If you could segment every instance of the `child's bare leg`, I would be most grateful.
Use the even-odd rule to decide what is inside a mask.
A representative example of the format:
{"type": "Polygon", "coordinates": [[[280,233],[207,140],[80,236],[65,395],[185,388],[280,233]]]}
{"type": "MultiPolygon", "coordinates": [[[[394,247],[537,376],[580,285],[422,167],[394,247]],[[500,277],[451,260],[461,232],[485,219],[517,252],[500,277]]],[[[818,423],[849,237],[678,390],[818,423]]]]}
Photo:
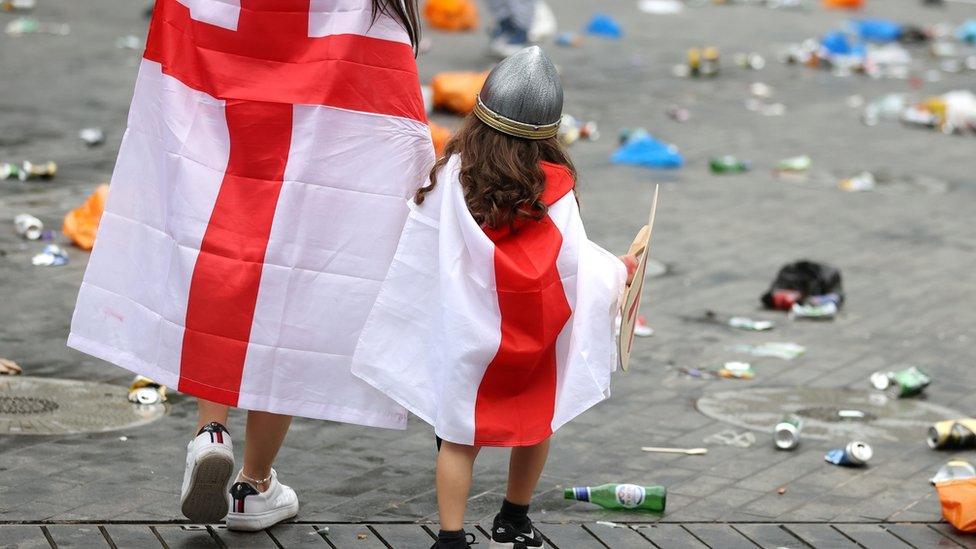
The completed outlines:
{"type": "Polygon", "coordinates": [[[549,439],[532,446],[514,447],[511,452],[507,492],[506,497],[507,501],[520,506],[527,506],[530,502],[546,462],[550,445],[549,439]]]}
{"type": "Polygon", "coordinates": [[[212,422],[216,422],[226,426],[228,418],[229,407],[225,405],[216,403],[202,399],[197,399],[198,407],[198,420],[195,433],[193,433],[195,437],[197,433],[203,426],[212,422]]]}
{"type": "Polygon", "coordinates": [[[464,514],[471,484],[473,465],[480,448],[457,444],[444,440],[437,456],[436,479],[437,496],[441,531],[460,531],[463,527],[464,514]]]}

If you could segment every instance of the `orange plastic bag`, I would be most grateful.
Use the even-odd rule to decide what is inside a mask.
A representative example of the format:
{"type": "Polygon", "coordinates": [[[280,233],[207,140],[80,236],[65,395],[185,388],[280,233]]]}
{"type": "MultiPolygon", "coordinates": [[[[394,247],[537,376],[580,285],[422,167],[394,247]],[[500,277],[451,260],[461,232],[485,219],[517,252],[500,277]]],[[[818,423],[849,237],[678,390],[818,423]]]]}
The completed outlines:
{"type": "Polygon", "coordinates": [[[96,234],[107,196],[109,187],[106,183],[98,187],[95,191],[82,205],[68,213],[65,218],[62,230],[65,235],[71,239],[74,244],[83,249],[92,250],[96,234]]]}
{"type": "Polygon", "coordinates": [[[862,8],[864,4],[864,0],[823,0],[823,5],[828,8],[857,9],[862,8]]]}
{"type": "Polygon", "coordinates": [[[466,114],[472,111],[476,103],[476,98],[487,78],[488,72],[479,73],[475,72],[447,72],[436,75],[431,82],[434,107],[462,114],[466,114]]]}
{"type": "Polygon", "coordinates": [[[430,123],[429,125],[435,153],[438,158],[442,156],[446,145],[452,134],[451,130],[433,123],[430,123]]]}
{"type": "Polygon", "coordinates": [[[457,31],[472,30],[477,27],[477,9],[473,0],[428,0],[425,5],[424,12],[426,19],[432,27],[440,30],[457,31]]]}
{"type": "Polygon", "coordinates": [[[941,503],[943,517],[961,532],[976,532],[976,478],[963,479],[938,482],[936,487],[941,503]]]}

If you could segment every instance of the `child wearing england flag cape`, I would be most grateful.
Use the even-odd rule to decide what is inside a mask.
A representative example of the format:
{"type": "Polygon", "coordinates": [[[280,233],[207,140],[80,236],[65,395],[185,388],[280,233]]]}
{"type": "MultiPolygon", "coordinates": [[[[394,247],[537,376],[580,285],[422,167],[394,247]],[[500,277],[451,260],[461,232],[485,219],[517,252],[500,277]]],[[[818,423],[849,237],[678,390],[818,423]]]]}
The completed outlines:
{"type": "Polygon", "coordinates": [[[618,362],[614,329],[622,289],[637,263],[632,256],[618,258],[588,240],[581,221],[575,191],[575,170],[555,137],[561,115],[563,95],[556,69],[540,48],[531,46],[506,59],[491,72],[479,95],[475,111],[465,121],[432,171],[428,183],[417,192],[395,256],[360,338],[353,360],[353,373],[431,424],[442,443],[437,460],[437,491],[441,530],[434,548],[466,549],[473,541],[462,527],[475,457],[482,446],[512,447],[508,491],[492,527],[492,548],[542,548],[543,540],[526,513],[544,465],[553,431],[609,395],[610,377],[618,362]]]}

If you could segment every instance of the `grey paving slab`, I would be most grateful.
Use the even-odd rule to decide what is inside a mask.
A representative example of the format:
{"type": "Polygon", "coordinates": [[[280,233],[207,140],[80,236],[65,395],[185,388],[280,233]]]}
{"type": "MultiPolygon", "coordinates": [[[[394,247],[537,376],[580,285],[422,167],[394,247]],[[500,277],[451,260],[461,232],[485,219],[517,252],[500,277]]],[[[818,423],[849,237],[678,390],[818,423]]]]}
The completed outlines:
{"type": "Polygon", "coordinates": [[[755,549],[755,545],[728,524],[687,524],[684,528],[708,546],[716,548],[735,549],[755,549]]]}
{"type": "Polygon", "coordinates": [[[232,531],[225,528],[213,528],[212,531],[221,542],[229,548],[256,549],[275,549],[278,547],[266,530],[255,532],[246,532],[232,531]]]}
{"type": "Polygon", "coordinates": [[[742,534],[755,544],[763,548],[774,549],[785,548],[804,547],[803,543],[795,536],[777,524],[736,524],[732,527],[742,534]]]}
{"type": "Polygon", "coordinates": [[[537,528],[541,531],[543,535],[555,548],[562,549],[574,548],[585,549],[603,549],[604,545],[597,540],[593,535],[580,524],[536,524],[537,528]]]}
{"type": "Polygon", "coordinates": [[[377,524],[372,527],[376,534],[393,549],[425,549],[430,547],[434,542],[433,538],[421,525],[411,524],[377,524]]]}
{"type": "Polygon", "coordinates": [[[829,547],[838,549],[859,547],[858,545],[842,534],[833,528],[828,524],[789,524],[784,526],[788,530],[806,543],[812,547],[829,547]]]}
{"type": "Polygon", "coordinates": [[[279,524],[268,530],[272,538],[282,547],[310,548],[325,548],[330,546],[319,532],[317,525],[299,524],[279,524]]]}
{"type": "Polygon", "coordinates": [[[119,549],[146,549],[163,547],[160,541],[148,525],[109,524],[104,527],[112,543],[119,549]]]}
{"type": "Polygon", "coordinates": [[[199,529],[186,529],[180,526],[167,526],[159,525],[153,527],[159,536],[170,549],[196,549],[219,548],[220,546],[211,534],[209,530],[205,528],[199,529]]]}
{"type": "Polygon", "coordinates": [[[866,549],[888,549],[904,548],[911,547],[879,525],[863,524],[839,524],[834,527],[845,535],[849,537],[866,549]]]}
{"type": "Polygon", "coordinates": [[[331,545],[338,549],[354,548],[357,549],[383,549],[386,547],[376,534],[365,525],[339,524],[321,525],[330,529],[326,537],[331,545]]]}
{"type": "Polygon", "coordinates": [[[969,549],[976,549],[976,539],[972,536],[961,533],[949,524],[932,524],[929,527],[950,539],[951,539],[960,545],[969,549]]]}
{"type": "Polygon", "coordinates": [[[83,548],[110,547],[104,536],[97,526],[93,525],[50,525],[45,527],[57,547],[74,547],[83,548]]]}
{"type": "Polygon", "coordinates": [[[612,548],[637,549],[649,549],[654,546],[645,538],[633,529],[626,526],[621,526],[611,527],[604,525],[593,523],[583,525],[586,529],[606,546],[612,548]]]}
{"type": "Polygon", "coordinates": [[[923,548],[931,548],[944,547],[959,548],[958,544],[924,524],[887,524],[882,527],[914,547],[923,548]]]}
{"type": "Polygon", "coordinates": [[[4,525],[0,527],[0,547],[12,549],[47,549],[51,547],[49,542],[39,526],[27,525],[4,525]]]}

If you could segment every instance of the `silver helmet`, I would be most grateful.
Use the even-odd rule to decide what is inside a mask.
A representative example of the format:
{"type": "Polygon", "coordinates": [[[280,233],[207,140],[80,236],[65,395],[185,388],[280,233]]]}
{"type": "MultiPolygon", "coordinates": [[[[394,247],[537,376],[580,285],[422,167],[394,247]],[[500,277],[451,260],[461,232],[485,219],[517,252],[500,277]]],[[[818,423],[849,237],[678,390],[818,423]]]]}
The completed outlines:
{"type": "Polygon", "coordinates": [[[555,66],[539,46],[530,46],[506,58],[491,71],[478,96],[474,112],[480,120],[494,129],[513,136],[528,139],[546,139],[556,135],[562,113],[563,99],[563,89],[555,66]]]}

